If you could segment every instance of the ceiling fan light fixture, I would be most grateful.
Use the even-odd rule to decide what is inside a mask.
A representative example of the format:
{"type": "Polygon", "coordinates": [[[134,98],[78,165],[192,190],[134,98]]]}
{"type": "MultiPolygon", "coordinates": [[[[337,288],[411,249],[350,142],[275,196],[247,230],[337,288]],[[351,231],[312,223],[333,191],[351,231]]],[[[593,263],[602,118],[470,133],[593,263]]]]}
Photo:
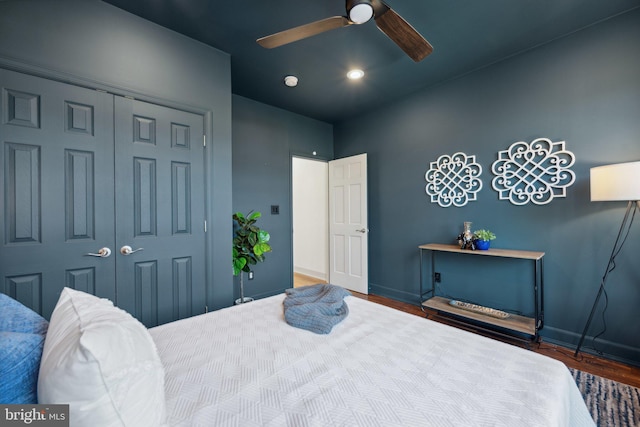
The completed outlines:
{"type": "Polygon", "coordinates": [[[346,0],[346,16],[334,16],[294,27],[257,39],[257,43],[261,46],[269,49],[291,43],[333,30],[346,27],[355,24],[364,24],[373,18],[377,27],[413,60],[419,62],[432,52],[434,47],[406,21],[381,0],[346,0]]]}
{"type": "Polygon", "coordinates": [[[374,13],[373,7],[369,0],[363,0],[359,1],[355,1],[349,2],[351,7],[348,10],[348,16],[351,21],[356,24],[362,24],[367,22],[373,17],[374,13]]]}

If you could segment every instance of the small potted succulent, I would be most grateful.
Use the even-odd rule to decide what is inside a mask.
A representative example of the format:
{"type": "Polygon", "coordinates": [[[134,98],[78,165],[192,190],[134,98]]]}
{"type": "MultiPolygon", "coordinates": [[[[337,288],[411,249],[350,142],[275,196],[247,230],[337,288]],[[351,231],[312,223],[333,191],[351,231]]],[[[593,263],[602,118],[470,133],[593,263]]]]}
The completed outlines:
{"type": "Polygon", "coordinates": [[[496,235],[489,230],[481,229],[473,232],[473,237],[474,243],[476,248],[480,250],[488,250],[490,246],[490,241],[496,239],[496,235]]]}

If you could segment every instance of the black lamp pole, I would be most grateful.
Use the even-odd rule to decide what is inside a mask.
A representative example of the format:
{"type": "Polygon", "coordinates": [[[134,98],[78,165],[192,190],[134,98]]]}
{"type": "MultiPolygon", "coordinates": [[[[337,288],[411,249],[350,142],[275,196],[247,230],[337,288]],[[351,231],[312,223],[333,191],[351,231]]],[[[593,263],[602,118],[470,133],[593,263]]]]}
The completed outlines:
{"type": "Polygon", "coordinates": [[[607,267],[601,281],[599,290],[588,319],[583,331],[577,347],[574,356],[577,357],[582,346],[592,320],[599,301],[604,290],[606,280],[609,273],[613,269],[615,257],[621,248],[618,247],[622,235],[628,221],[631,210],[634,203],[638,203],[640,206],[640,202],[629,201],[627,207],[626,212],[624,217],[616,239],[614,245],[607,267]]]}

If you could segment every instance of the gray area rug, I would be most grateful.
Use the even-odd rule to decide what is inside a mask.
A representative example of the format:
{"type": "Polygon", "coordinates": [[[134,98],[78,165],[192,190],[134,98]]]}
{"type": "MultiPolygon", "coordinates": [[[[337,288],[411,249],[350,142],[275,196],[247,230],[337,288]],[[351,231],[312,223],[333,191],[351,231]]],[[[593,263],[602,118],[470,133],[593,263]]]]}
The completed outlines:
{"type": "Polygon", "coordinates": [[[570,369],[578,387],[594,420],[599,427],[635,427],[640,426],[640,389],[578,370],[570,369]]]}

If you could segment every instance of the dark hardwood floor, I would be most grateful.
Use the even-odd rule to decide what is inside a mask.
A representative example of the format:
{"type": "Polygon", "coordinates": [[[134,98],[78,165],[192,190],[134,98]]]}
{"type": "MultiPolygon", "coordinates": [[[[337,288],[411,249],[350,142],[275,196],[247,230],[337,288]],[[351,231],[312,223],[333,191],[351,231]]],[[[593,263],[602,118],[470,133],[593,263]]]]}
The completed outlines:
{"type": "MultiPolygon", "coordinates": [[[[640,367],[633,366],[582,352],[574,358],[575,349],[568,348],[548,343],[542,342],[528,344],[530,350],[553,358],[563,362],[566,366],[636,387],[640,388],[640,367]]],[[[448,323],[445,319],[434,316],[433,312],[423,312],[420,306],[401,302],[384,297],[373,295],[367,295],[351,292],[354,296],[390,307],[415,315],[428,318],[432,320],[448,323]]],[[[294,274],[295,287],[318,283],[317,279],[302,275],[294,274]]],[[[491,337],[508,343],[526,348],[528,343],[503,337],[499,338],[491,337]]],[[[459,327],[453,324],[450,326],[459,327]]]]}

